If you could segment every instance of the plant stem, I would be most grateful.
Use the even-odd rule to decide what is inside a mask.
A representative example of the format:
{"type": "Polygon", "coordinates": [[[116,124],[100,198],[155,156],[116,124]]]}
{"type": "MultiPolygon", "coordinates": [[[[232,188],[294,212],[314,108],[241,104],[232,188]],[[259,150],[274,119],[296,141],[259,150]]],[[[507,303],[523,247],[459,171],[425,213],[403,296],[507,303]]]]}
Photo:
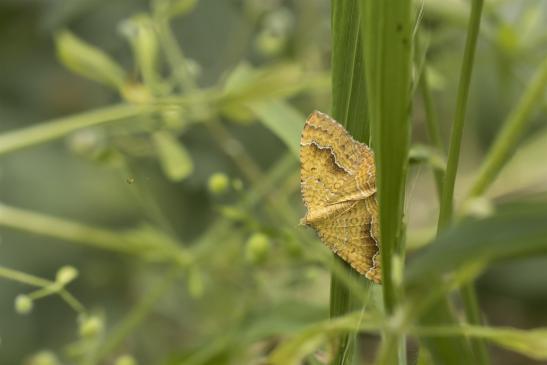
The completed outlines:
{"type": "MultiPolygon", "coordinates": [[[[483,0],[473,0],[471,6],[471,10],[459,82],[454,120],[452,125],[448,156],[447,165],[443,183],[438,225],[438,232],[442,231],[451,221],[453,213],[453,198],[454,188],[460,153],[462,136],[468,101],[469,89],[473,68],[475,51],[480,27],[480,23],[483,5],[483,0]]],[[[463,299],[467,321],[473,324],[480,323],[479,310],[478,302],[473,284],[467,284],[462,290],[461,294],[463,299]]],[[[488,364],[489,361],[484,343],[473,340],[472,345],[473,350],[477,364],[488,364]]]]}
{"type": "Polygon", "coordinates": [[[189,253],[171,242],[139,239],[123,232],[117,232],[72,221],[11,207],[0,204],[0,225],[11,228],[64,240],[73,244],[77,244],[129,254],[147,256],[154,250],[165,262],[173,259],[182,266],[191,260],[189,253]]]}
{"type": "Polygon", "coordinates": [[[43,122],[30,127],[24,128],[19,130],[6,132],[0,135],[0,155],[12,152],[16,150],[60,138],[68,134],[84,128],[105,123],[151,113],[159,109],[158,106],[121,104],[94,110],[62,118],[58,118],[43,122]]]}
{"type": "Polygon", "coordinates": [[[547,82],[547,57],[540,66],[528,87],[515,107],[507,118],[502,129],[487,155],[468,194],[468,199],[482,195],[495,179],[516,146],[536,106],[540,104],[546,88],[547,82]]]}
{"type": "MultiPolygon", "coordinates": [[[[445,153],[445,149],[440,132],[437,114],[435,108],[429,84],[427,67],[424,68],[421,74],[420,83],[420,90],[424,105],[426,126],[427,128],[427,134],[431,144],[440,152],[444,155],[445,153]]],[[[444,172],[439,169],[433,168],[433,172],[438,195],[440,201],[442,194],[442,187],[444,176],[444,172]]]]}
{"type": "MultiPolygon", "coordinates": [[[[481,324],[482,322],[478,300],[473,282],[463,286],[460,292],[462,296],[463,302],[465,307],[465,311],[467,319],[470,324],[481,324]]],[[[479,364],[490,364],[490,359],[489,354],[487,350],[486,343],[481,339],[472,339],[470,342],[472,350],[479,361],[479,364]]]]}
{"type": "MultiPolygon", "coordinates": [[[[44,295],[37,296],[39,297],[57,293],[75,312],[82,314],[86,312],[84,306],[71,294],[62,286],[57,286],[57,283],[19,271],[0,266],[0,277],[6,279],[33,286],[43,288],[39,291],[44,291],[44,295]]],[[[33,296],[31,293],[29,296],[33,296]]]]}
{"type": "Polygon", "coordinates": [[[453,197],[455,181],[458,166],[462,136],[467,106],[470,82],[472,74],[476,46],[480,25],[481,16],[483,5],[483,0],[473,0],[469,22],[466,42],[460,76],[454,120],[452,125],[446,171],[444,177],[438,225],[438,232],[446,227],[452,218],[453,210],[453,197]]]}

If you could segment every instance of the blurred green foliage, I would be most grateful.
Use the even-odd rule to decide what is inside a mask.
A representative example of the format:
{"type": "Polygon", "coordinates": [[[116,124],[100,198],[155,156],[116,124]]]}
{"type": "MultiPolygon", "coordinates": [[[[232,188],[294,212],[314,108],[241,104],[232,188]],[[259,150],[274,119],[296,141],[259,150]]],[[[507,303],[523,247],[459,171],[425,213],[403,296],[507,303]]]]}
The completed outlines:
{"type": "MultiPolygon", "coordinates": [[[[298,142],[305,115],[316,108],[329,113],[331,68],[330,5],[327,0],[158,0],[144,1],[60,0],[52,2],[5,1],[0,4],[0,255],[0,364],[254,364],[320,363],[330,355],[329,338],[339,333],[362,330],[357,342],[363,360],[372,361],[378,331],[394,330],[415,338],[436,336],[482,338],[502,348],[492,348],[493,364],[517,364],[547,358],[545,330],[522,331],[511,328],[547,327],[546,222],[546,108],[547,6],[541,1],[489,1],[484,6],[456,186],[457,223],[431,244],[439,208],[432,171],[442,172],[446,164],[442,144],[431,143],[427,121],[434,113],[441,141],[447,141],[452,119],[469,8],[466,2],[431,0],[415,3],[415,58],[411,76],[414,90],[426,74],[431,105],[420,91],[413,93],[412,134],[405,214],[408,264],[405,272],[400,256],[391,274],[407,295],[390,318],[379,312],[381,287],[364,288],[358,278],[341,276],[344,270],[311,232],[297,225],[303,210],[299,195],[298,142]],[[478,278],[476,291],[488,326],[417,326],[413,320],[433,301],[478,278]],[[330,270],[367,306],[327,323],[330,270]],[[466,197],[484,158],[504,125],[517,125],[497,150],[507,148],[492,161],[494,171],[506,163],[492,187],[466,197]]],[[[353,96],[334,93],[334,112],[346,119],[367,140],[364,84],[354,84],[353,96]]],[[[356,67],[346,82],[362,77],[360,51],[348,59],[332,57],[333,72],[343,76],[347,67],[356,67]]],[[[420,364],[431,360],[425,351],[420,351],[420,364]]],[[[383,97],[385,110],[389,110],[389,88],[383,97]]],[[[384,148],[390,144],[389,133],[383,133],[384,148]]],[[[457,300],[453,305],[458,314],[463,307],[457,300]]]]}

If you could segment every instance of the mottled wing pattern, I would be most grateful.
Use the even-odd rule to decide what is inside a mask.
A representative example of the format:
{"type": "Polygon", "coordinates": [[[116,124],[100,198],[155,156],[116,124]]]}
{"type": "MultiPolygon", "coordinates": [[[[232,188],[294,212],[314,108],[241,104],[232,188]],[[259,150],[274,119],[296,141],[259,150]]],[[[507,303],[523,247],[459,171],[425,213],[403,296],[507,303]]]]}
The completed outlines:
{"type": "Polygon", "coordinates": [[[302,181],[305,182],[305,187],[311,190],[316,188],[320,189],[331,180],[336,183],[335,187],[327,186],[332,193],[326,199],[329,204],[352,199],[360,199],[370,196],[376,191],[375,182],[375,175],[374,156],[372,152],[365,144],[355,141],[343,127],[327,115],[316,111],[310,115],[304,127],[301,138],[302,181]],[[318,168],[326,165],[335,165],[323,171],[318,168]],[[321,162],[319,166],[314,165],[317,160],[321,162]],[[322,176],[318,176],[318,171],[322,172],[322,176]]]}
{"type": "Polygon", "coordinates": [[[371,280],[377,283],[381,283],[380,255],[379,254],[377,224],[377,204],[375,195],[368,198],[347,203],[341,210],[328,219],[310,223],[310,226],[316,229],[321,239],[330,249],[353,267],[357,271],[371,280]]]}
{"type": "Polygon", "coordinates": [[[307,120],[302,133],[300,157],[301,161],[301,186],[303,199],[308,211],[302,222],[315,228],[325,244],[362,274],[377,283],[381,282],[379,251],[377,243],[378,232],[374,158],[372,151],[365,145],[354,140],[341,125],[325,114],[315,111],[307,120]]]}

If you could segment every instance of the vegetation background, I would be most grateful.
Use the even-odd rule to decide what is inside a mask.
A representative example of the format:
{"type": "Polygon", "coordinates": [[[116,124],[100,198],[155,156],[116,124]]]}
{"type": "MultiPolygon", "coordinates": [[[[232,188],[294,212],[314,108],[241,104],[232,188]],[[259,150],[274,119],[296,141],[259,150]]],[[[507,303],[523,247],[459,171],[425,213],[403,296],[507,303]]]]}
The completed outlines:
{"type": "MultiPolygon", "coordinates": [[[[297,224],[304,212],[299,193],[298,138],[307,114],[316,109],[331,113],[331,5],[329,1],[307,0],[163,0],[145,1],[61,0],[48,2],[4,0],[0,4],[0,337],[0,364],[227,364],[294,363],[320,346],[334,332],[328,326],[330,273],[338,267],[313,233],[297,224]]],[[[547,328],[546,221],[547,146],[546,111],[547,4],[541,1],[492,0],[484,3],[471,84],[455,194],[457,207],[508,116],[530,88],[535,87],[526,120],[504,169],[485,197],[470,201],[460,212],[491,224],[475,231],[455,230],[453,242],[485,239],[498,231],[512,237],[517,257],[485,267],[475,284],[484,322],[493,327],[547,328]]],[[[446,164],[444,155],[455,110],[470,4],[464,1],[427,0],[414,2],[411,34],[414,47],[410,159],[405,210],[407,253],[410,259],[434,238],[439,210],[435,180],[446,164]],[[428,137],[427,120],[438,120],[440,143],[428,137]],[[427,74],[426,91],[416,81],[427,74]]],[[[492,340],[501,347],[489,346],[492,364],[542,363],[546,358],[545,332],[503,333],[473,335],[464,329],[458,333],[492,340]]],[[[382,324],[357,337],[362,360],[372,360],[382,324]]],[[[411,335],[407,350],[410,363],[430,361],[411,335]]],[[[494,242],[475,254],[486,262],[504,249],[494,242]]],[[[305,360],[312,365],[329,356],[328,345],[305,360]]],[[[378,299],[381,289],[365,287],[361,297],[378,299]]],[[[453,304],[459,318],[465,306],[456,295],[453,304]]],[[[433,279],[442,272],[433,270],[413,276],[433,279]]],[[[455,265],[441,254],[428,261],[455,265]]],[[[472,249],[460,254],[472,258],[472,249]]]]}

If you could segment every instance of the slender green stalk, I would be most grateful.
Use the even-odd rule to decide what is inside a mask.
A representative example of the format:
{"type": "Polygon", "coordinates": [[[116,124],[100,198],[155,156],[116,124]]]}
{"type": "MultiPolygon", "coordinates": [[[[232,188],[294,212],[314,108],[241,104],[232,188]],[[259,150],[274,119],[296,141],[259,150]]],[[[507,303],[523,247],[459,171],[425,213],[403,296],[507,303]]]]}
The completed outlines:
{"type": "Polygon", "coordinates": [[[112,231],[59,218],[15,208],[0,204],[0,226],[6,227],[60,239],[73,244],[77,244],[129,254],[145,256],[155,250],[155,253],[165,260],[175,259],[179,264],[183,265],[191,260],[189,254],[177,245],[170,242],[142,240],[127,234],[112,231]]]}
{"type": "MultiPolygon", "coordinates": [[[[472,324],[480,324],[483,322],[481,317],[480,308],[474,285],[469,284],[464,286],[460,292],[462,296],[463,301],[468,322],[472,324]]],[[[489,354],[487,350],[486,343],[480,339],[474,339],[470,342],[473,352],[479,361],[478,364],[490,364],[490,359],[489,354]]]]}
{"type": "MultiPolygon", "coordinates": [[[[366,86],[364,75],[363,55],[361,51],[359,12],[359,3],[354,1],[341,1],[333,0],[331,4],[332,10],[331,16],[332,34],[332,114],[335,119],[345,126],[351,135],[358,140],[368,143],[369,135],[369,129],[367,121],[367,113],[363,103],[365,96],[366,86]]],[[[335,260],[339,261],[344,269],[343,278],[333,270],[331,274],[330,301],[330,314],[331,318],[340,316],[355,309],[358,303],[344,279],[349,279],[357,276],[354,270],[347,264],[335,256],[335,260]]],[[[349,333],[338,338],[336,343],[335,356],[332,365],[352,364],[355,360],[355,333],[349,333]]]]}
{"type": "Polygon", "coordinates": [[[55,282],[31,275],[26,273],[0,266],[0,277],[6,279],[41,288],[41,289],[28,295],[33,299],[37,299],[44,296],[52,294],[57,294],[74,310],[79,313],[85,313],[86,311],[84,306],[71,294],[62,286],[55,282]]]}
{"type": "Polygon", "coordinates": [[[468,194],[468,198],[477,197],[484,193],[494,180],[516,147],[531,115],[535,109],[541,102],[547,86],[547,57],[542,63],[526,90],[517,104],[506,120],[503,127],[481,166],[474,182],[468,194]]]}
{"type": "MultiPolygon", "coordinates": [[[[420,83],[420,90],[424,105],[427,134],[431,144],[440,152],[444,155],[445,149],[440,132],[438,118],[431,93],[428,77],[427,67],[424,68],[421,74],[420,83]]],[[[439,169],[433,168],[433,173],[438,194],[439,200],[440,201],[442,194],[442,187],[444,176],[444,172],[439,169]]]]}
{"type": "Polygon", "coordinates": [[[49,286],[55,284],[48,280],[44,279],[22,272],[4,267],[5,266],[0,266],[0,277],[10,280],[41,288],[49,286]]]}
{"type": "Polygon", "coordinates": [[[483,0],[473,0],[469,22],[466,42],[461,69],[454,120],[452,125],[446,171],[444,177],[438,226],[439,231],[445,228],[451,220],[453,212],[453,197],[455,181],[459,160],[461,143],[468,99],[469,89],[472,73],[475,53],[483,5],[483,0]]]}
{"type": "MultiPolygon", "coordinates": [[[[448,225],[452,218],[453,212],[453,197],[456,175],[458,167],[464,123],[466,114],[469,90],[474,62],[474,58],[479,31],[483,4],[483,0],[473,0],[472,2],[467,34],[460,76],[454,119],[452,126],[446,171],[444,177],[439,215],[438,228],[438,233],[448,225]]],[[[474,314],[479,313],[478,302],[473,284],[469,284],[462,289],[463,293],[462,298],[465,304],[467,322],[475,324],[478,320],[480,324],[480,318],[474,314]]],[[[485,344],[477,341],[472,341],[472,347],[475,354],[475,360],[477,364],[489,364],[485,344]]]]}
{"type": "Polygon", "coordinates": [[[195,83],[188,69],[188,64],[184,55],[173,33],[169,22],[169,18],[156,14],[154,18],[158,29],[158,37],[161,43],[167,59],[174,75],[176,78],[183,91],[187,92],[195,89],[195,83]]]}
{"type": "Polygon", "coordinates": [[[37,144],[46,142],[60,138],[68,134],[84,128],[137,116],[151,113],[157,110],[158,106],[144,105],[137,105],[121,104],[94,110],[71,116],[49,120],[33,126],[14,131],[6,132],[0,135],[0,155],[37,144]]]}

